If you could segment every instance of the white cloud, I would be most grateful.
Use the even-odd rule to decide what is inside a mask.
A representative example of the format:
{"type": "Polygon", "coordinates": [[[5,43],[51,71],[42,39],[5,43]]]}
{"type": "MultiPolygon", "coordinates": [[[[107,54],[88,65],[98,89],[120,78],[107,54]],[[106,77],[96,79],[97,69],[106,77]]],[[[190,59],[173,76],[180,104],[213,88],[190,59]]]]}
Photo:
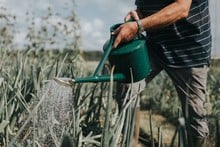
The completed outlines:
{"type": "Polygon", "coordinates": [[[86,20],[82,20],[81,23],[82,34],[83,40],[83,49],[87,49],[89,50],[94,49],[98,50],[97,49],[101,50],[100,49],[106,38],[106,34],[104,33],[103,32],[105,28],[105,24],[102,19],[96,18],[90,21],[86,20]]]}
{"type": "Polygon", "coordinates": [[[77,1],[77,13],[80,20],[80,22],[82,29],[83,45],[83,49],[90,50],[97,49],[102,50],[102,47],[105,42],[105,40],[109,39],[110,35],[110,31],[109,30],[110,26],[116,23],[120,23],[123,22],[124,16],[129,12],[127,11],[132,10],[133,2],[129,3],[125,3],[128,1],[116,0],[107,1],[105,0],[95,0],[91,1],[83,0],[79,0],[81,1],[77,1]],[[91,42],[89,46],[87,42],[91,42]]]}
{"type": "Polygon", "coordinates": [[[103,20],[96,18],[94,20],[94,25],[98,28],[102,29],[104,27],[104,23],[103,20]]]}
{"type": "Polygon", "coordinates": [[[103,30],[105,24],[104,23],[101,19],[96,18],[90,21],[84,20],[82,20],[81,23],[82,32],[86,34],[94,33],[94,32],[103,30]]]}
{"type": "MultiPolygon", "coordinates": [[[[83,45],[81,46],[85,49],[98,49],[104,44],[105,40],[109,38],[109,26],[115,23],[122,22],[124,16],[130,8],[128,2],[125,6],[125,1],[119,0],[113,0],[109,1],[103,0],[95,0],[91,1],[85,0],[79,0],[81,1],[76,1],[77,5],[77,10],[80,10],[80,13],[76,13],[80,19],[80,22],[82,30],[82,34],[83,40],[82,38],[83,45]]],[[[66,9],[70,9],[71,5],[71,0],[54,0],[53,2],[49,1],[41,0],[35,1],[37,0],[27,0],[23,1],[11,0],[6,0],[5,5],[12,14],[16,15],[18,21],[18,26],[24,30],[28,25],[26,18],[26,12],[31,10],[30,16],[36,17],[34,20],[36,28],[39,28],[42,24],[41,16],[45,16],[47,12],[48,7],[50,7],[56,11],[60,13],[66,13],[66,9]]],[[[72,25],[60,17],[54,17],[56,16],[50,18],[49,23],[53,24],[57,24],[59,21],[67,25],[70,30],[72,25]]],[[[20,42],[22,41],[21,37],[23,36],[18,34],[16,38],[20,39],[16,42],[20,42]]],[[[18,32],[23,32],[22,30],[18,32]]],[[[59,28],[62,29],[64,28],[59,28]]]]}
{"type": "Polygon", "coordinates": [[[84,22],[84,24],[83,22],[81,26],[83,34],[86,33],[84,34],[88,34],[92,33],[93,29],[91,28],[93,27],[91,23],[84,22]]]}

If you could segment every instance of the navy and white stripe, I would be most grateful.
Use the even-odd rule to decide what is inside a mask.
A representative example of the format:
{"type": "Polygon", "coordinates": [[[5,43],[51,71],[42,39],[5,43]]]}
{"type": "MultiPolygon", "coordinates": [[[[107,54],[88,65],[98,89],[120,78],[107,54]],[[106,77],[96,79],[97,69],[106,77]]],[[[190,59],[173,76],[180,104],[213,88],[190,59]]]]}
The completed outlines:
{"type": "MultiPolygon", "coordinates": [[[[189,16],[185,19],[180,20],[173,24],[156,30],[147,30],[147,36],[148,40],[154,43],[157,48],[153,50],[157,53],[164,63],[171,67],[181,68],[198,66],[210,64],[209,63],[211,55],[211,37],[210,22],[210,18],[208,6],[208,0],[192,0],[192,4],[190,9],[189,16]]],[[[160,10],[168,5],[174,1],[172,0],[136,0],[135,5],[140,9],[144,16],[148,16],[160,10]]]]}

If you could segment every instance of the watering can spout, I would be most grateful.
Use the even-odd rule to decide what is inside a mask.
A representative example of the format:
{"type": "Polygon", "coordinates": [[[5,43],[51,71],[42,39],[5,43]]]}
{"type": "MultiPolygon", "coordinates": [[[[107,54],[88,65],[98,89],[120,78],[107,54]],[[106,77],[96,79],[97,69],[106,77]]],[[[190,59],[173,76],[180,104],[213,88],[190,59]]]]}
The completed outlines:
{"type": "MultiPolygon", "coordinates": [[[[109,75],[98,75],[96,76],[90,76],[82,78],[77,78],[73,80],[75,80],[74,83],[84,83],[91,82],[95,83],[100,82],[110,82],[111,78],[111,76],[109,75]]],[[[117,74],[113,74],[113,81],[123,81],[125,79],[125,75],[121,73],[115,73],[117,74]]]]}
{"type": "MultiPolygon", "coordinates": [[[[72,78],[54,78],[54,79],[56,82],[65,86],[70,86],[74,84],[75,83],[87,83],[92,82],[90,83],[105,82],[109,82],[111,80],[111,76],[109,75],[99,75],[95,76],[90,76],[82,78],[70,79],[72,78]]],[[[113,74],[113,81],[124,81],[126,78],[124,74],[120,73],[115,73],[117,74],[113,74]]]]}

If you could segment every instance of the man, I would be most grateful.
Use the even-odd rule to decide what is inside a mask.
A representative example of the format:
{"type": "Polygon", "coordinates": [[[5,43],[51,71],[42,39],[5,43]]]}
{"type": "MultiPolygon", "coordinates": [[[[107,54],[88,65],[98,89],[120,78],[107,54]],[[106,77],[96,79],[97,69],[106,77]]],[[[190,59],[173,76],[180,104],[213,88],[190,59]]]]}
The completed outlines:
{"type": "MultiPolygon", "coordinates": [[[[211,44],[210,21],[208,5],[208,0],[136,0],[137,9],[129,12],[125,18],[125,22],[132,19],[136,21],[124,23],[112,33],[117,36],[113,45],[115,49],[120,43],[130,41],[139,33],[146,31],[147,45],[148,45],[150,62],[152,70],[149,76],[145,78],[145,82],[141,81],[136,83],[132,86],[136,91],[136,95],[144,88],[146,84],[154,78],[160,71],[165,70],[171,79],[177,91],[182,107],[185,119],[187,123],[188,141],[188,146],[195,147],[205,147],[205,141],[209,133],[207,122],[205,118],[206,113],[204,108],[206,85],[206,81],[211,51],[211,44]]],[[[136,125],[134,133],[134,141],[133,146],[135,147],[138,141],[139,127],[139,114],[137,111],[136,120],[136,125]]],[[[127,84],[119,83],[118,95],[124,96],[124,91],[132,84],[127,84]]]]}

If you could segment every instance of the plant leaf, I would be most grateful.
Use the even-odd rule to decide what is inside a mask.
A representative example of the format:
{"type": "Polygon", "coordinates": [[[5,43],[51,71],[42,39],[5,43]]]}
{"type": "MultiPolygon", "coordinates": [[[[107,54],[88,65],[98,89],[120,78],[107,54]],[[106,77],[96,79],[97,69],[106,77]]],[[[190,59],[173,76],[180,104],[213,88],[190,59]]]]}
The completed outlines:
{"type": "Polygon", "coordinates": [[[3,120],[0,125],[0,132],[1,134],[4,130],[6,126],[7,128],[7,126],[9,123],[9,121],[3,120]]]}

